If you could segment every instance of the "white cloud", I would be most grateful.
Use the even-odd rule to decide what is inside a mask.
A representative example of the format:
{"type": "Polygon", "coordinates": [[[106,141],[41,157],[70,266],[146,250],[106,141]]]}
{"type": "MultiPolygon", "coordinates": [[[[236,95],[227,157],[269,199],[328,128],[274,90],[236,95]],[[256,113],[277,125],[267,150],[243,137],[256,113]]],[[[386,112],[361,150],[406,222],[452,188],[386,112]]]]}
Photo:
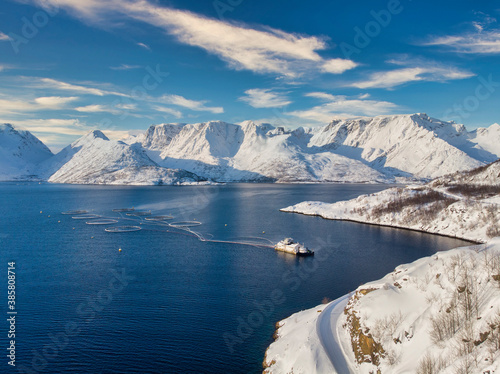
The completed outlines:
{"type": "Polygon", "coordinates": [[[410,67],[381,72],[372,73],[367,80],[352,83],[347,86],[365,89],[366,88],[392,88],[409,82],[422,81],[444,81],[469,78],[475,75],[472,73],[452,67],[428,66],[424,66],[420,67],[410,67]]]}
{"type": "Polygon", "coordinates": [[[74,101],[78,99],[78,97],[67,97],[51,96],[49,97],[39,97],[35,99],[34,100],[35,103],[40,106],[44,108],[51,109],[60,109],[64,107],[69,103],[74,101]]]}
{"type": "Polygon", "coordinates": [[[137,108],[137,104],[127,103],[129,104],[121,103],[116,105],[116,108],[123,110],[136,110],[137,108]]]}
{"type": "Polygon", "coordinates": [[[172,115],[177,118],[181,118],[183,116],[181,112],[172,108],[165,107],[161,106],[153,106],[153,109],[159,112],[166,113],[172,115]]]}
{"type": "Polygon", "coordinates": [[[138,65],[134,65],[122,64],[118,66],[113,66],[109,68],[112,70],[129,70],[138,69],[142,67],[143,66],[138,65]]]}
{"type": "Polygon", "coordinates": [[[429,40],[421,44],[427,46],[443,46],[460,53],[473,54],[500,54],[500,30],[496,30],[484,31],[482,25],[476,23],[476,32],[459,35],[453,35],[433,37],[429,40]]]}
{"type": "Polygon", "coordinates": [[[93,105],[89,105],[80,107],[76,107],[75,110],[79,112],[90,113],[100,113],[105,112],[112,113],[114,114],[119,112],[117,110],[104,105],[96,104],[91,104],[93,105]]]}
{"type": "Polygon", "coordinates": [[[385,101],[351,99],[341,96],[335,96],[336,100],[322,105],[316,106],[307,110],[299,110],[287,113],[290,115],[315,122],[322,123],[328,123],[334,118],[349,118],[361,116],[373,116],[392,113],[399,110],[399,107],[393,103],[385,101]]]}
{"type": "MultiPolygon", "coordinates": [[[[181,43],[201,48],[227,62],[231,68],[239,70],[245,69],[258,73],[270,73],[282,76],[295,77],[312,70],[323,72],[338,74],[355,67],[355,63],[349,60],[341,59],[324,59],[317,52],[328,48],[324,38],[313,36],[305,36],[265,27],[258,29],[241,24],[236,24],[202,16],[194,13],[160,6],[146,0],[132,0],[128,1],[112,0],[107,1],[89,0],[44,0],[43,3],[57,5],[66,9],[78,17],[91,22],[97,23],[108,22],[110,17],[115,17],[120,13],[128,17],[160,28],[176,38],[181,43]]],[[[31,0],[41,4],[41,0],[31,0]]]]}
{"type": "Polygon", "coordinates": [[[353,61],[349,60],[341,59],[336,58],[338,59],[332,59],[325,61],[321,67],[321,71],[334,74],[340,74],[346,71],[354,68],[358,66],[358,64],[353,61]]]}
{"type": "Polygon", "coordinates": [[[10,37],[2,32],[0,32],[0,42],[3,41],[10,41],[11,39],[10,37]]]}
{"type": "Polygon", "coordinates": [[[72,102],[78,99],[78,97],[64,97],[54,96],[52,97],[41,97],[31,100],[13,99],[15,100],[4,99],[0,99],[0,114],[22,114],[26,112],[34,112],[44,110],[56,110],[66,108],[68,103],[72,102]]]}
{"type": "Polygon", "coordinates": [[[151,51],[151,50],[150,46],[144,43],[139,42],[137,43],[136,44],[136,45],[148,50],[151,51]]]}
{"type": "Polygon", "coordinates": [[[180,95],[168,94],[169,95],[164,95],[160,97],[157,101],[162,103],[174,105],[184,107],[196,111],[204,111],[211,112],[215,114],[223,113],[224,109],[221,107],[208,107],[204,105],[208,102],[204,100],[202,101],[197,101],[188,99],[180,95]]]}
{"type": "Polygon", "coordinates": [[[99,96],[111,95],[118,96],[127,97],[127,95],[114,91],[103,90],[103,89],[76,84],[69,83],[49,78],[40,78],[26,77],[25,80],[29,80],[30,84],[28,85],[33,88],[46,89],[52,89],[62,91],[68,91],[79,94],[85,94],[99,96]]]}
{"type": "MultiPolygon", "coordinates": [[[[59,135],[84,135],[91,129],[86,124],[81,122],[77,119],[28,119],[26,120],[6,120],[14,125],[33,132],[39,133],[59,135]]],[[[1,122],[5,122],[5,120],[1,120],[1,122]]]]}
{"type": "MultiPolygon", "coordinates": [[[[33,89],[63,91],[87,95],[100,96],[98,97],[109,96],[118,96],[127,98],[130,101],[175,105],[187,108],[196,111],[204,111],[219,114],[224,112],[223,107],[213,107],[204,105],[209,101],[203,100],[200,101],[188,99],[182,96],[173,94],[169,94],[158,97],[147,96],[145,97],[139,97],[105,89],[81,84],[74,84],[48,78],[21,77],[21,81],[30,82],[23,86],[33,89]]],[[[114,114],[124,114],[123,111],[130,111],[138,109],[138,103],[117,103],[112,107],[99,104],[94,104],[75,108],[76,111],[89,113],[108,112],[114,114]]],[[[131,114],[130,115],[141,118],[150,118],[150,117],[131,114]]],[[[101,87],[110,86],[101,83],[101,87]]],[[[176,111],[175,115],[181,112],[176,111]]]]}
{"type": "Polygon", "coordinates": [[[241,97],[238,99],[247,103],[251,106],[255,108],[267,108],[282,107],[287,105],[291,103],[284,95],[280,93],[272,92],[271,89],[250,89],[245,91],[246,96],[241,97]]]}
{"type": "Polygon", "coordinates": [[[322,92],[309,92],[311,93],[307,93],[303,96],[310,97],[312,97],[317,98],[323,100],[330,101],[334,101],[338,100],[345,99],[345,96],[334,95],[322,92]]]}
{"type": "Polygon", "coordinates": [[[80,122],[78,119],[34,119],[12,120],[8,120],[0,118],[0,123],[7,122],[11,123],[15,126],[30,131],[49,147],[53,152],[57,152],[81,136],[85,135],[92,128],[85,123],[80,122]]]}

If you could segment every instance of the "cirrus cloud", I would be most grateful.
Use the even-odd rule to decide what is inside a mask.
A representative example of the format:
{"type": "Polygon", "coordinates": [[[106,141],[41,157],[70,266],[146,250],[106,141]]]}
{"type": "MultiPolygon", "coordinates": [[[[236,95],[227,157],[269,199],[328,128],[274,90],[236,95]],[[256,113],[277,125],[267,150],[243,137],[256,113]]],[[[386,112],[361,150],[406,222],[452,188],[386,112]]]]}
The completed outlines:
{"type": "Polygon", "coordinates": [[[392,88],[406,83],[420,81],[445,81],[469,78],[475,75],[468,71],[462,70],[452,67],[428,66],[419,66],[417,67],[410,67],[380,72],[375,72],[369,75],[368,79],[348,84],[348,86],[364,89],[369,88],[392,88]]]}
{"type": "Polygon", "coordinates": [[[246,96],[239,97],[239,100],[247,103],[251,106],[255,108],[269,108],[282,107],[293,103],[287,99],[283,94],[274,92],[270,89],[250,89],[245,91],[246,96]]]}
{"type": "Polygon", "coordinates": [[[190,109],[194,111],[205,111],[210,112],[216,114],[223,113],[224,109],[221,107],[208,107],[204,105],[208,102],[205,100],[199,101],[188,99],[182,96],[173,94],[164,95],[157,99],[158,102],[168,104],[184,107],[190,109]]]}
{"type": "Polygon", "coordinates": [[[295,78],[311,70],[324,73],[340,74],[357,66],[355,62],[343,58],[325,59],[317,53],[328,48],[324,37],[308,36],[286,32],[268,27],[253,28],[243,24],[237,24],[206,17],[192,12],[159,6],[147,0],[131,0],[127,1],[113,0],[106,1],[88,0],[31,0],[39,5],[43,6],[56,5],[65,9],[75,16],[87,22],[101,24],[115,18],[125,17],[160,28],[175,38],[178,42],[202,49],[226,62],[230,68],[238,70],[249,70],[253,72],[263,74],[267,73],[295,78]]]}
{"type": "Polygon", "coordinates": [[[480,27],[476,32],[459,35],[452,35],[432,37],[427,41],[421,44],[425,46],[442,46],[460,53],[471,54],[500,54],[500,30],[483,31],[480,27]]]}
{"type": "Polygon", "coordinates": [[[52,96],[48,97],[40,97],[30,100],[16,99],[12,100],[6,99],[0,99],[0,114],[23,114],[26,112],[35,112],[45,110],[57,110],[66,108],[68,104],[78,99],[78,97],[69,97],[52,96]]]}
{"type": "Polygon", "coordinates": [[[181,118],[182,116],[182,112],[179,111],[172,108],[170,108],[162,106],[153,106],[152,108],[156,111],[172,115],[177,118],[181,118]]]}
{"type": "Polygon", "coordinates": [[[364,100],[359,98],[352,98],[342,95],[331,95],[327,93],[318,92],[315,92],[304,95],[317,98],[323,101],[328,100],[328,102],[305,110],[298,110],[290,112],[288,114],[302,119],[322,124],[331,122],[332,118],[349,118],[363,116],[373,116],[397,112],[402,110],[399,106],[393,103],[385,101],[369,100],[364,100]]]}

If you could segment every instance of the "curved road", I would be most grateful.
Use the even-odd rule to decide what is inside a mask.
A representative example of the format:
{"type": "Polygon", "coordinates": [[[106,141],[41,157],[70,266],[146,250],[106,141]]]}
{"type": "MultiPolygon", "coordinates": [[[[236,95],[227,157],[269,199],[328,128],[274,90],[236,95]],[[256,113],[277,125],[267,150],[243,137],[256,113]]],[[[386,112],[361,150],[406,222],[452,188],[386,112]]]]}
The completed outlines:
{"type": "Polygon", "coordinates": [[[319,339],[333,366],[337,374],[351,374],[356,372],[351,369],[349,363],[347,362],[338,337],[337,324],[339,318],[342,314],[347,303],[350,295],[346,295],[333,301],[323,310],[318,318],[316,325],[316,329],[319,339]]]}

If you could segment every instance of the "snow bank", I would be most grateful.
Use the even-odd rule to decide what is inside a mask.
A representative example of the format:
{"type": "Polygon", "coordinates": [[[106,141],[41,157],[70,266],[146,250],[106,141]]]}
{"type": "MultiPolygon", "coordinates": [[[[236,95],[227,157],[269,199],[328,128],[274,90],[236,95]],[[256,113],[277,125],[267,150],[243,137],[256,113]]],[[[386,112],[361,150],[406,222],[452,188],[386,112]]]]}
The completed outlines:
{"type": "Polygon", "coordinates": [[[393,188],[374,194],[360,196],[354,199],[330,204],[316,201],[307,201],[281,209],[281,211],[320,216],[327,219],[344,220],[403,228],[456,237],[479,242],[484,242],[494,236],[499,235],[500,209],[496,198],[472,199],[456,195],[448,194],[446,190],[427,187],[407,187],[405,188],[393,188]]]}
{"type": "Polygon", "coordinates": [[[344,310],[328,332],[315,327],[334,310],[325,304],[296,314],[278,323],[277,341],[270,345],[266,353],[267,373],[321,373],[350,372],[367,374],[381,372],[385,374],[426,373],[490,373],[500,370],[500,238],[496,238],[486,244],[456,249],[439,253],[396,268],[393,272],[380,279],[361,286],[350,297],[344,310]],[[320,336],[323,332],[338,336],[340,350],[344,346],[344,358],[350,369],[336,372],[325,351],[333,348],[322,346],[320,336]]]}

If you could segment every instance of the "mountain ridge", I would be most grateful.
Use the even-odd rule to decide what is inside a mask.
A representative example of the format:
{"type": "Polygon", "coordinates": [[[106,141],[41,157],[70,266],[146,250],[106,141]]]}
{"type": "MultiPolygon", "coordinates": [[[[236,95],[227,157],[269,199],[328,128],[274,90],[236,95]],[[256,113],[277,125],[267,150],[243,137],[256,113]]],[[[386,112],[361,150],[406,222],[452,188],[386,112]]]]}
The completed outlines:
{"type": "MultiPolygon", "coordinates": [[[[350,119],[334,119],[327,125],[313,128],[301,127],[291,130],[264,123],[260,124],[250,121],[234,124],[221,121],[212,121],[192,124],[178,123],[152,125],[142,134],[123,141],[110,140],[99,130],[91,131],[55,155],[44,157],[38,168],[41,179],[61,183],[108,183],[107,177],[101,178],[97,174],[115,173],[120,169],[128,169],[128,180],[138,180],[131,174],[141,172],[141,168],[147,166],[159,180],[163,169],[187,171],[200,180],[207,179],[222,182],[262,181],[271,182],[350,182],[393,183],[415,180],[425,180],[475,168],[500,158],[500,128],[498,124],[469,131],[462,125],[433,118],[421,113],[404,115],[391,115],[350,119]]],[[[112,183],[128,183],[126,179],[112,179],[112,183]]],[[[156,183],[150,177],[140,183],[156,183]]]]}

